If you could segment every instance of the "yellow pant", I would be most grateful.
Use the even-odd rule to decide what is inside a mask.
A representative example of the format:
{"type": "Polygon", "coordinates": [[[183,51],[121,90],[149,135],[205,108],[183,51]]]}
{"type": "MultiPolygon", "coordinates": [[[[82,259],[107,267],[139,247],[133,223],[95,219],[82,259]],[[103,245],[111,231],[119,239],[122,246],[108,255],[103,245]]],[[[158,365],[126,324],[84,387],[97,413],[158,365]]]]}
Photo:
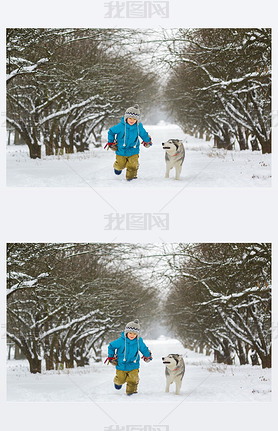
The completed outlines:
{"type": "Polygon", "coordinates": [[[114,164],[114,169],[118,170],[122,170],[126,167],[126,178],[127,180],[132,179],[137,177],[137,173],[139,166],[139,154],[136,154],[129,157],[122,156],[118,155],[116,155],[116,160],[114,164]]]}
{"type": "Polygon", "coordinates": [[[127,382],[126,392],[127,394],[131,394],[135,392],[137,392],[137,388],[139,381],[139,369],[133,369],[135,370],[128,371],[116,370],[116,375],[114,379],[114,383],[118,385],[122,385],[127,382]]]}

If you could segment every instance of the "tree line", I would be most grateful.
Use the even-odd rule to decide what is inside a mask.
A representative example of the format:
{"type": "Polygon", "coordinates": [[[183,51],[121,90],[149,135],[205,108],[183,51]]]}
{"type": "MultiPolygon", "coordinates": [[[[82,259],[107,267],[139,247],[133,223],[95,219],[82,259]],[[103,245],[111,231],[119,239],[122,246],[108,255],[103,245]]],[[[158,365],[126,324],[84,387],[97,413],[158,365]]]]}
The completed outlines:
{"type": "Polygon", "coordinates": [[[123,114],[123,109],[135,102],[140,104],[146,93],[155,87],[154,75],[145,65],[135,61],[132,53],[125,48],[125,41],[131,31],[120,29],[43,29],[13,28],[7,30],[7,122],[23,139],[28,146],[30,158],[41,158],[41,150],[44,145],[46,155],[69,153],[85,151],[91,142],[100,147],[100,138],[103,126],[123,114]]]}
{"type": "Polygon", "coordinates": [[[157,321],[167,326],[169,334],[179,339],[185,347],[200,352],[214,353],[214,361],[232,364],[236,356],[241,365],[249,363],[259,364],[263,367],[271,367],[271,244],[265,243],[216,243],[155,245],[86,243],[82,244],[12,243],[7,246],[7,327],[8,342],[16,345],[28,360],[31,373],[41,372],[43,364],[48,371],[61,366],[68,368],[87,365],[91,356],[96,361],[101,361],[101,349],[104,342],[118,336],[128,321],[136,317],[143,322],[142,326],[146,335],[157,321]]]}
{"type": "Polygon", "coordinates": [[[72,368],[76,365],[83,366],[89,363],[89,357],[93,356],[95,361],[101,361],[101,348],[104,341],[120,333],[124,328],[127,322],[133,319],[135,315],[147,322],[151,315],[150,310],[155,308],[155,295],[141,281],[139,277],[130,271],[123,257],[126,246],[107,244],[23,244],[8,244],[7,251],[7,331],[8,341],[16,344],[28,361],[31,373],[40,373],[44,364],[47,371],[60,367],[72,368]]]}
{"type": "Polygon", "coordinates": [[[168,258],[169,266],[171,270],[168,274],[171,287],[164,306],[168,321],[174,332],[187,347],[193,348],[200,352],[213,350],[216,362],[223,362],[227,364],[232,364],[236,354],[242,365],[248,363],[251,355],[254,364],[261,363],[263,368],[271,366],[271,244],[219,244],[196,244],[192,245],[180,244],[168,258]]]}
{"type": "Polygon", "coordinates": [[[271,29],[264,28],[232,29],[179,29],[171,38],[167,32],[164,39],[168,42],[169,55],[167,59],[172,71],[170,78],[166,84],[165,95],[167,105],[181,126],[187,133],[196,134],[201,137],[205,134],[214,136],[215,145],[219,148],[233,149],[236,138],[241,151],[247,149],[250,143],[252,150],[260,150],[264,153],[271,153],[271,29]]]}
{"type": "Polygon", "coordinates": [[[96,147],[101,145],[101,133],[104,127],[110,125],[122,115],[127,106],[138,102],[145,114],[162,109],[188,133],[209,138],[214,137],[215,145],[219,148],[233,149],[236,140],[241,150],[249,148],[267,153],[271,152],[271,30],[266,28],[230,29],[182,29],[149,31],[121,29],[15,29],[7,29],[7,123],[28,145],[31,158],[40,158],[43,145],[47,155],[85,151],[92,141],[96,147]]]}

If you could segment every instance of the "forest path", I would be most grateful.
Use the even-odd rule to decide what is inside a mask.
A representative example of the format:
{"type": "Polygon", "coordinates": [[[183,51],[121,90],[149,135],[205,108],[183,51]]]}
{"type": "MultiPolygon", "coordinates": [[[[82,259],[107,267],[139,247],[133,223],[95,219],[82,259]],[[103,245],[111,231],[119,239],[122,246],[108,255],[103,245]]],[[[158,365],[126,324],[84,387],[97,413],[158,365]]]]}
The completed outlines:
{"type": "MultiPolygon", "coordinates": [[[[140,152],[138,177],[137,181],[127,182],[124,171],[120,176],[116,176],[113,171],[113,164],[116,156],[113,151],[100,148],[94,148],[84,153],[78,153],[67,156],[50,156],[35,160],[29,158],[27,146],[7,146],[7,185],[17,187],[104,187],[128,189],[149,187],[162,188],[207,187],[265,187],[271,185],[271,154],[263,155],[259,152],[243,151],[227,151],[214,149],[212,141],[208,142],[185,134],[179,126],[162,122],[157,125],[143,125],[152,138],[153,146],[147,149],[141,146],[140,152]],[[161,143],[172,138],[183,140],[186,154],[180,181],[175,181],[173,169],[169,179],[164,178],[165,174],[165,156],[161,143]]],[[[107,139],[107,132],[104,132],[103,141],[107,139]]]]}
{"type": "Polygon", "coordinates": [[[99,363],[92,362],[90,366],[60,371],[45,371],[41,374],[33,375],[29,373],[27,361],[8,361],[8,369],[7,383],[8,401],[37,401],[68,402],[72,401],[83,402],[122,402],[129,403],[134,401],[147,403],[156,402],[174,403],[178,405],[183,402],[221,402],[225,401],[236,402],[265,401],[269,402],[271,398],[271,369],[262,370],[260,366],[241,366],[237,365],[229,366],[222,364],[214,364],[211,357],[196,353],[184,348],[178,340],[162,337],[157,340],[144,340],[153,355],[153,359],[149,364],[141,361],[139,378],[138,394],[128,398],[125,393],[125,384],[121,390],[116,391],[113,386],[113,381],[115,370],[114,366],[104,364],[106,353],[106,348],[103,349],[103,360],[99,363]],[[164,368],[161,358],[171,353],[183,354],[186,368],[180,396],[175,395],[174,385],[170,385],[170,392],[166,395],[164,368]]]}

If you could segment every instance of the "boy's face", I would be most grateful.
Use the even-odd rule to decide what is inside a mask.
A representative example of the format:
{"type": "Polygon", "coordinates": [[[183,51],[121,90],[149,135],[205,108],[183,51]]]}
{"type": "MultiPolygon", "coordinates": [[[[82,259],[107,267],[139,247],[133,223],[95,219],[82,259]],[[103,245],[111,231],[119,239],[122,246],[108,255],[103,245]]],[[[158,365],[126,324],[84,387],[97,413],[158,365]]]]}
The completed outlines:
{"type": "Polygon", "coordinates": [[[137,334],[129,332],[127,333],[127,337],[131,340],[135,339],[137,335],[137,334]]]}
{"type": "Polygon", "coordinates": [[[135,124],[137,120],[133,118],[127,118],[127,123],[130,125],[134,125],[135,124]]]}

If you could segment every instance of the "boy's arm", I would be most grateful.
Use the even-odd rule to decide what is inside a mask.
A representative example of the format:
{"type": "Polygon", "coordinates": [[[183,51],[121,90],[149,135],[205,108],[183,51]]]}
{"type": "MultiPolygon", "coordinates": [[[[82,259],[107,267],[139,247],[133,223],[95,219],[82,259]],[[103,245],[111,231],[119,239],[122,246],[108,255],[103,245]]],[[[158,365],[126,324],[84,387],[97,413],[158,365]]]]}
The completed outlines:
{"type": "Polygon", "coordinates": [[[152,356],[151,352],[145,344],[142,339],[141,337],[139,340],[139,351],[143,354],[144,358],[152,359],[152,356]]]}
{"type": "Polygon", "coordinates": [[[151,146],[152,144],[150,135],[147,132],[144,128],[142,124],[143,123],[139,123],[139,135],[143,141],[143,145],[147,147],[151,146]]]}
{"type": "Polygon", "coordinates": [[[120,133],[119,132],[118,128],[119,124],[116,125],[112,127],[108,130],[108,143],[114,143],[115,138],[116,134],[120,133]]]}
{"type": "Polygon", "coordinates": [[[117,339],[115,340],[108,345],[108,357],[112,358],[113,357],[114,357],[116,349],[119,347],[119,339],[117,339]]]}

